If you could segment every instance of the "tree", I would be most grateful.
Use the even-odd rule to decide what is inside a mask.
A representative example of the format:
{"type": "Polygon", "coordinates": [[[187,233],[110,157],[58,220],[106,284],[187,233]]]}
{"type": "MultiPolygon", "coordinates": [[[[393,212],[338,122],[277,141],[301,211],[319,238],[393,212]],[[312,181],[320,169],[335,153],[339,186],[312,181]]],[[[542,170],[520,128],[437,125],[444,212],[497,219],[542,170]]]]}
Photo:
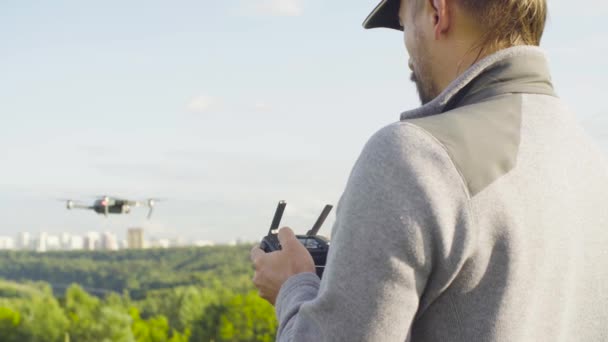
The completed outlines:
{"type": "Polygon", "coordinates": [[[224,299],[221,303],[211,306],[206,310],[202,319],[198,324],[193,327],[193,337],[195,341],[269,341],[274,341],[277,324],[274,313],[274,308],[253,291],[246,294],[235,294],[224,299]]]}
{"type": "Polygon", "coordinates": [[[51,342],[55,341],[60,342],[64,340],[65,334],[68,328],[69,322],[60,306],[55,298],[50,295],[44,295],[40,296],[34,296],[28,300],[22,300],[19,310],[22,318],[19,328],[20,333],[24,341],[39,342],[51,342]]]}
{"type": "Polygon", "coordinates": [[[15,342],[20,341],[18,329],[21,321],[21,317],[19,312],[6,307],[0,307],[0,336],[2,336],[2,340],[6,342],[15,342]]]}
{"type": "Polygon", "coordinates": [[[11,279],[38,281],[38,283],[17,283],[0,280],[0,319],[0,341],[29,341],[94,342],[167,341],[171,342],[196,341],[273,341],[276,327],[273,308],[254,293],[251,278],[253,272],[247,256],[251,246],[219,247],[215,247],[107,252],[61,252],[37,253],[0,251],[0,277],[11,279]],[[95,292],[98,297],[85,292],[86,288],[109,290],[95,292]],[[79,283],[71,286],[64,292],[66,284],[79,283]],[[131,308],[137,308],[137,314],[132,313],[131,308]],[[53,290],[48,283],[55,284],[53,290]]]}
{"type": "Polygon", "coordinates": [[[131,342],[135,340],[131,331],[131,317],[119,307],[103,306],[97,298],[91,296],[77,285],[73,285],[66,291],[65,308],[70,321],[69,335],[72,342],[86,342],[90,341],[109,342],[131,342]]]}
{"type": "Polygon", "coordinates": [[[129,313],[132,319],[132,329],[136,342],[187,342],[189,336],[189,332],[187,329],[184,334],[181,334],[175,330],[170,332],[168,322],[166,317],[162,315],[157,315],[147,320],[142,319],[137,308],[133,307],[129,309],[129,313]]]}

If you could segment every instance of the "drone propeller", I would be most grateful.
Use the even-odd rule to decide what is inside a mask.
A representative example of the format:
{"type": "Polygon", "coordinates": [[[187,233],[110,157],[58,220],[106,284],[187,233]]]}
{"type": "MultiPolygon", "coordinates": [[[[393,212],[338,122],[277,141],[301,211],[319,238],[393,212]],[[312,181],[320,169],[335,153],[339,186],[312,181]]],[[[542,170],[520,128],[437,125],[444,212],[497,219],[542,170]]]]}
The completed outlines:
{"type": "Polygon", "coordinates": [[[153,198],[151,198],[147,200],[147,206],[149,207],[149,211],[147,217],[147,219],[150,219],[152,215],[154,207],[155,207],[156,203],[161,201],[161,199],[153,198]]]}
{"type": "Polygon", "coordinates": [[[94,208],[90,205],[86,204],[81,201],[65,198],[57,198],[56,200],[60,201],[65,203],[65,205],[68,210],[77,209],[92,209],[94,208]]]}
{"type": "Polygon", "coordinates": [[[66,203],[66,208],[69,210],[73,209],[75,204],[73,200],[67,200],[66,203]]]}
{"type": "Polygon", "coordinates": [[[148,221],[151,217],[153,212],[154,204],[155,206],[155,201],[152,199],[148,199],[146,203],[147,207],[148,205],[149,210],[147,216],[148,221]]]}

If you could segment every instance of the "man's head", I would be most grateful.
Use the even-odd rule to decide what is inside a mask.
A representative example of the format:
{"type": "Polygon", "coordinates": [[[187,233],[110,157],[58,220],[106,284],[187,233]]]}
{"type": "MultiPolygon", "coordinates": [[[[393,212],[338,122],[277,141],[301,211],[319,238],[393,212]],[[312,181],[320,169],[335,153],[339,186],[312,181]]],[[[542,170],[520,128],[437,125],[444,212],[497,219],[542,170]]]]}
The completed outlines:
{"type": "Polygon", "coordinates": [[[504,48],[519,45],[539,45],[543,32],[547,14],[546,0],[384,0],[368,18],[364,24],[365,28],[385,27],[403,30],[406,49],[410,57],[409,65],[412,71],[412,79],[416,84],[422,103],[427,103],[441,93],[457,76],[482,57],[504,48]]]}

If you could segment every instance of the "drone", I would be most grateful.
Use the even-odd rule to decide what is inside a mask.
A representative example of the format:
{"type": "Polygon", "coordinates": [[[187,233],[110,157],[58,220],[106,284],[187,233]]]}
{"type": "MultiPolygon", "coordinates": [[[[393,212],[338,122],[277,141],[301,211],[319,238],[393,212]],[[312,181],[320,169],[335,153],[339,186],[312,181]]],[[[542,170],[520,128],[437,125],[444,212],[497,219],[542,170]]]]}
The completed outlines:
{"type": "Polygon", "coordinates": [[[145,206],[149,208],[147,218],[150,219],[155,205],[158,199],[153,199],[151,198],[143,201],[131,200],[107,196],[101,196],[94,201],[92,205],[88,205],[68,199],[66,203],[66,207],[68,210],[75,209],[82,209],[93,210],[98,214],[107,216],[110,214],[129,214],[132,208],[135,207],[145,206]]]}

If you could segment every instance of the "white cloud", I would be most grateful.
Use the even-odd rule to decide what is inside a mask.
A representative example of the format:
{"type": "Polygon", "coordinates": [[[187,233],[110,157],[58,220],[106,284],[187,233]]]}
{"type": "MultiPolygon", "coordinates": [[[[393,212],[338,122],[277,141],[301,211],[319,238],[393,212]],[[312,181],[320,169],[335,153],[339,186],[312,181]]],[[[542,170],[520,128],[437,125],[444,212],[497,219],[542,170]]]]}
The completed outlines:
{"type": "Polygon", "coordinates": [[[268,112],[272,110],[272,107],[267,103],[263,101],[258,101],[254,104],[253,108],[258,112],[268,112]]]}
{"type": "Polygon", "coordinates": [[[218,108],[220,105],[219,99],[204,95],[200,95],[191,99],[187,106],[187,110],[194,113],[205,113],[218,108]]]}
{"type": "Polygon", "coordinates": [[[276,16],[300,16],[303,12],[303,7],[302,0],[242,0],[241,4],[247,13],[251,13],[276,16]]]}

